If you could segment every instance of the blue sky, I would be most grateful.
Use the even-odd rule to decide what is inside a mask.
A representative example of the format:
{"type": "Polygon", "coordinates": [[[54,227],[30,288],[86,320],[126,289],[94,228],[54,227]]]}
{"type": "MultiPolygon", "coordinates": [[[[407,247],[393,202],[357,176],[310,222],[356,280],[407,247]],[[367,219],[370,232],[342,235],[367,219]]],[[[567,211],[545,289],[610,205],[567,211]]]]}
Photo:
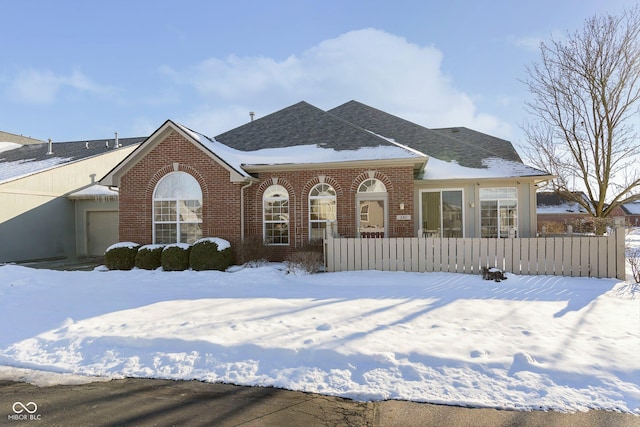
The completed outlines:
{"type": "Polygon", "coordinates": [[[212,137],[247,122],[251,110],[259,117],[304,100],[326,110],[353,99],[429,127],[465,126],[519,143],[522,137],[519,127],[525,117],[524,104],[528,94],[520,80],[526,77],[525,67],[539,58],[539,42],[581,29],[586,18],[603,13],[617,14],[632,7],[638,0],[540,0],[360,1],[336,0],[264,1],[120,0],[100,1],[0,0],[2,26],[0,41],[0,130],[55,141],[111,138],[117,130],[121,137],[146,136],[170,118],[212,137]]]}

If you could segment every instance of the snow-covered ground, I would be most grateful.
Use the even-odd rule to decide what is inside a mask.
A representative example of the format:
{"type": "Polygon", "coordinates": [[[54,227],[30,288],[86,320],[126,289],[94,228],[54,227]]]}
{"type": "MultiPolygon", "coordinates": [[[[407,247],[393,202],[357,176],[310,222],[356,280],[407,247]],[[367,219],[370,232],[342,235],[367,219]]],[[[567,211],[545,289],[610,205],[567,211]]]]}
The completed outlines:
{"type": "MultiPolygon", "coordinates": [[[[278,387],[366,400],[396,399],[480,407],[574,411],[604,409],[640,415],[640,288],[630,281],[546,276],[509,276],[505,282],[483,281],[479,276],[444,273],[414,273],[373,271],[306,275],[287,274],[282,264],[270,264],[255,268],[237,268],[232,272],[93,271],[89,272],[61,272],[6,265],[0,267],[0,378],[28,381],[41,385],[126,377],[151,377],[278,387]]],[[[636,232],[628,241],[640,248],[640,233],[636,232]]]]}

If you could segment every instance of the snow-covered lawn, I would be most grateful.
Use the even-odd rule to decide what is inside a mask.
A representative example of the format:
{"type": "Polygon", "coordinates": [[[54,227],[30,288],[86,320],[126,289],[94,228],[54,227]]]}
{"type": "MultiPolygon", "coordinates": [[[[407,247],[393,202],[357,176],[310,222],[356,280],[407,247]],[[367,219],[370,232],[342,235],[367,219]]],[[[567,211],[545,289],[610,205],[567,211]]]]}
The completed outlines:
{"type": "Polygon", "coordinates": [[[280,263],[260,267],[237,269],[233,272],[94,271],[90,272],[61,272],[6,265],[0,267],[0,378],[25,380],[43,385],[79,381],[79,376],[172,378],[278,387],[340,396],[360,400],[402,399],[414,401],[497,408],[575,411],[602,409],[640,414],[640,289],[630,281],[544,276],[510,276],[500,283],[482,280],[480,276],[445,273],[362,272],[289,275],[280,263]]]}

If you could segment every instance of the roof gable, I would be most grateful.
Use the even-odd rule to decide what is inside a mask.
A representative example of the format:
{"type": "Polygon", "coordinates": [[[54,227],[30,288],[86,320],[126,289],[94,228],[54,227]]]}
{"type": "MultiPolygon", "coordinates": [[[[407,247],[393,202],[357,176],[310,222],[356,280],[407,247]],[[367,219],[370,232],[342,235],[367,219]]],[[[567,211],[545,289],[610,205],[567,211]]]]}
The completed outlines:
{"type": "Polygon", "coordinates": [[[106,175],[100,181],[101,184],[111,186],[119,186],[119,180],[125,173],[152,150],[172,132],[176,132],[189,142],[193,144],[201,150],[208,156],[228,170],[230,174],[230,182],[237,182],[242,181],[249,176],[240,168],[236,167],[211,148],[210,143],[214,143],[208,137],[191,130],[170,120],[168,120],[155,131],[138,147],[128,156],[117,165],[106,175]]]}

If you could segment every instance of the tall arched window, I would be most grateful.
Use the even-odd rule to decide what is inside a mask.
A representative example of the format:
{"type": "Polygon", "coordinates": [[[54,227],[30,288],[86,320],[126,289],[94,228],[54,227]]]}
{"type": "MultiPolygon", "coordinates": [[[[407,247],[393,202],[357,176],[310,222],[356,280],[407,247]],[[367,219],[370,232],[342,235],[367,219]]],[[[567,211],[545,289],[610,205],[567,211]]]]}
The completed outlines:
{"type": "Polygon", "coordinates": [[[358,188],[358,192],[356,196],[356,204],[358,208],[358,214],[356,219],[358,224],[359,236],[364,237],[383,237],[386,235],[387,213],[386,209],[387,197],[386,187],[382,181],[374,178],[370,178],[361,183],[358,188]]]}
{"type": "Polygon", "coordinates": [[[164,244],[171,243],[192,243],[202,237],[202,192],[198,182],[194,177],[184,172],[172,172],[161,179],[156,186],[153,195],[153,237],[154,243],[164,244]]]}
{"type": "Polygon", "coordinates": [[[309,193],[309,236],[310,240],[321,239],[324,237],[324,232],[327,226],[327,221],[336,221],[336,193],[334,189],[331,185],[325,183],[321,183],[314,186],[309,193]]]}
{"type": "Polygon", "coordinates": [[[266,189],[263,196],[264,230],[264,239],[268,244],[275,245],[289,245],[289,195],[286,189],[281,185],[274,184],[266,189]]]}

